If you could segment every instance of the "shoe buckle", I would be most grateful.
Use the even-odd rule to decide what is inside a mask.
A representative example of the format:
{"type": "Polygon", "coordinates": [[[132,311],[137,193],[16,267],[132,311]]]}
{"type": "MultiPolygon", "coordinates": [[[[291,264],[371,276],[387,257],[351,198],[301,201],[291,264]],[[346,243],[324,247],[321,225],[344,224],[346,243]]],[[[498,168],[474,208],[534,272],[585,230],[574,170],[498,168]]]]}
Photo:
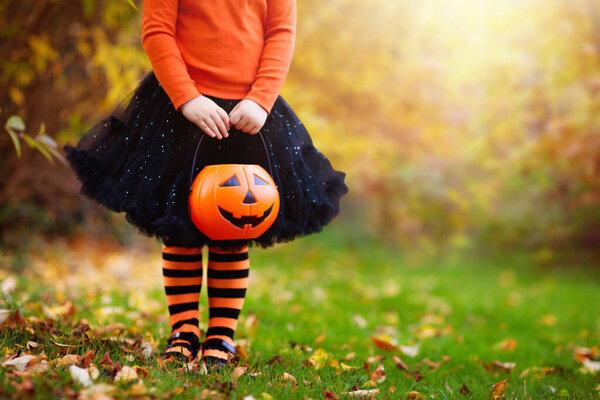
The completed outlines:
{"type": "Polygon", "coordinates": [[[230,353],[235,354],[236,352],[236,351],[235,347],[230,344],[224,340],[222,340],[222,346],[226,348],[230,353]]]}

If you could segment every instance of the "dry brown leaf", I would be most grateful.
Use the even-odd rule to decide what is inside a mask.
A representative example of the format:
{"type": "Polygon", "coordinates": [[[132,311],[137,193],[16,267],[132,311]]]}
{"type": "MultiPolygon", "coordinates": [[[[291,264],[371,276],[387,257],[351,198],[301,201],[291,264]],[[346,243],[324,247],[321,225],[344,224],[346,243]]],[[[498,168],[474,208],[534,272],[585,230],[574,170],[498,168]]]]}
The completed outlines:
{"type": "Polygon", "coordinates": [[[492,390],[490,394],[490,399],[494,399],[495,400],[500,399],[504,399],[505,398],[504,394],[508,387],[508,382],[509,378],[506,379],[501,381],[500,381],[493,385],[492,390]]]}
{"type": "Polygon", "coordinates": [[[109,369],[112,370],[114,369],[114,362],[111,360],[110,355],[110,349],[104,356],[100,362],[100,365],[104,366],[104,367],[109,369]]]}
{"type": "Polygon", "coordinates": [[[231,381],[235,383],[238,379],[241,376],[248,371],[248,367],[242,367],[238,366],[232,371],[231,376],[231,381]]]}
{"type": "MultiPolygon", "coordinates": [[[[147,377],[150,375],[147,369],[144,367],[139,366],[135,365],[134,367],[133,365],[133,370],[138,374],[136,375],[143,377],[147,377]]],[[[189,363],[188,366],[189,368],[189,363]]],[[[192,369],[191,367],[190,369],[192,369]]]]}
{"type": "Polygon", "coordinates": [[[515,350],[517,346],[517,342],[515,339],[511,338],[507,338],[498,343],[495,346],[495,348],[504,351],[511,352],[515,350]]]}
{"type": "Polygon", "coordinates": [[[32,355],[24,355],[7,361],[3,361],[1,365],[6,367],[10,366],[14,367],[18,371],[24,371],[28,366],[33,364],[37,361],[37,357],[32,355]]]}
{"type": "Polygon", "coordinates": [[[388,351],[398,351],[400,350],[398,346],[392,342],[390,338],[384,335],[380,335],[378,336],[373,336],[370,338],[377,348],[388,351]]]}
{"type": "Polygon", "coordinates": [[[377,368],[370,374],[369,379],[377,383],[382,383],[385,379],[385,373],[383,364],[379,364],[377,368]]]}
{"type": "Polygon", "coordinates": [[[6,317],[0,326],[0,329],[5,328],[23,328],[25,325],[25,321],[21,314],[19,310],[13,310],[15,311],[7,310],[1,310],[2,314],[1,315],[6,317]],[[5,312],[8,311],[8,313],[5,312]],[[5,315],[8,314],[8,316],[5,315]]]}
{"type": "Polygon", "coordinates": [[[60,359],[57,364],[58,366],[73,365],[79,365],[83,359],[83,357],[79,355],[71,354],[67,354],[60,359]]]}
{"type": "Polygon", "coordinates": [[[500,362],[502,361],[495,360],[490,364],[482,363],[483,366],[486,371],[491,372],[502,371],[506,372],[510,372],[516,366],[516,362],[500,362]]]}
{"type": "Polygon", "coordinates": [[[332,392],[329,392],[325,389],[323,389],[323,395],[326,400],[338,400],[338,398],[336,394],[332,392]]]}
{"type": "Polygon", "coordinates": [[[467,395],[471,393],[471,390],[467,387],[465,383],[464,382],[459,391],[459,393],[463,395],[467,395]]]}
{"type": "Polygon", "coordinates": [[[82,367],[84,368],[88,368],[93,361],[94,355],[95,354],[94,350],[90,350],[83,356],[82,363],[82,367]]]}
{"type": "Polygon", "coordinates": [[[441,364],[438,362],[439,363],[434,362],[427,358],[426,358],[422,361],[431,368],[432,368],[432,372],[433,372],[437,371],[440,367],[441,364]]]}
{"type": "Polygon", "coordinates": [[[596,346],[589,348],[584,347],[580,346],[575,346],[573,350],[574,354],[574,357],[577,362],[582,363],[587,360],[594,361],[598,356],[598,347],[596,346]]]}
{"type": "Polygon", "coordinates": [[[129,382],[137,379],[138,377],[137,373],[136,372],[132,367],[128,366],[123,366],[120,371],[118,371],[114,378],[115,383],[116,382],[129,382]]]}
{"type": "Polygon", "coordinates": [[[341,394],[351,397],[359,397],[362,399],[368,399],[373,397],[379,393],[381,391],[378,389],[371,389],[369,390],[357,390],[348,392],[344,392],[341,394]]]}
{"type": "Polygon", "coordinates": [[[295,383],[296,383],[296,377],[293,375],[286,372],[284,372],[282,376],[281,374],[281,379],[283,379],[285,381],[289,381],[295,383]]]}
{"type": "Polygon", "coordinates": [[[324,332],[323,332],[316,338],[314,343],[316,347],[317,346],[326,338],[327,334],[324,332]]]}
{"type": "Polygon", "coordinates": [[[408,371],[409,369],[407,365],[397,356],[392,356],[392,359],[395,363],[398,368],[408,371]]]}
{"type": "Polygon", "coordinates": [[[423,395],[420,392],[416,391],[410,391],[407,396],[407,400],[416,400],[423,399],[423,395]]]}
{"type": "Polygon", "coordinates": [[[236,352],[236,357],[240,360],[245,360],[249,358],[249,357],[246,351],[243,346],[237,345],[235,346],[236,352]]]}
{"type": "Polygon", "coordinates": [[[76,346],[65,344],[60,343],[55,341],[51,339],[50,338],[50,342],[54,344],[56,346],[65,349],[72,349],[76,348],[76,346]]]}
{"type": "Polygon", "coordinates": [[[145,360],[146,358],[146,360],[151,358],[153,354],[153,350],[151,344],[145,341],[142,341],[140,348],[140,353],[145,360]]]}

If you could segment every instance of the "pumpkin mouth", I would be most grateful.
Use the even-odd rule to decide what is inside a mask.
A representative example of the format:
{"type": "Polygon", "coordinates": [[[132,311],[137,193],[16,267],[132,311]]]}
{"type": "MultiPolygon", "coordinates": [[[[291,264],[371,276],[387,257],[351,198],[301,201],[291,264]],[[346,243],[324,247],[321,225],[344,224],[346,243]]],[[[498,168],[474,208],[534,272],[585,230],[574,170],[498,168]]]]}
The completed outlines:
{"type": "Polygon", "coordinates": [[[228,221],[237,227],[241,229],[246,225],[250,225],[254,228],[260,224],[269,216],[273,208],[272,204],[263,214],[262,216],[243,216],[240,218],[235,218],[232,213],[229,212],[218,206],[218,208],[222,216],[228,221]]]}

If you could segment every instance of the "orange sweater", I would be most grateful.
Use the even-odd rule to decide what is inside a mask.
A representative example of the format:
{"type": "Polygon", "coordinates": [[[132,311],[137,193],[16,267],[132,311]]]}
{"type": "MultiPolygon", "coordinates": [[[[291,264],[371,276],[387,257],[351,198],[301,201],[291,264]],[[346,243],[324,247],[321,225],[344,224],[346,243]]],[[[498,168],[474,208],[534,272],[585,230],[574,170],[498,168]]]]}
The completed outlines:
{"type": "Polygon", "coordinates": [[[142,10],[142,45],[149,58],[155,75],[177,110],[182,104],[202,94],[231,99],[253,99],[269,113],[281,89],[290,66],[295,44],[296,18],[296,0],[144,0],[142,10]]]}

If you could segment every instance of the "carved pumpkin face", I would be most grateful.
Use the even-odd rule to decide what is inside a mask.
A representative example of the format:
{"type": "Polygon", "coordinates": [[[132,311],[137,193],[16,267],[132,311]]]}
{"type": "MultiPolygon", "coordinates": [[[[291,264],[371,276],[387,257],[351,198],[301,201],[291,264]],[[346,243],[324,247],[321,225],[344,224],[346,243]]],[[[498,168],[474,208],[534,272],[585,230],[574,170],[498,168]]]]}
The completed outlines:
{"type": "Polygon", "coordinates": [[[279,212],[279,195],[274,182],[269,174],[260,165],[240,164],[222,164],[206,166],[195,179],[192,185],[189,201],[190,216],[196,227],[212,240],[254,239],[258,237],[266,231],[274,222],[279,212]]]}

